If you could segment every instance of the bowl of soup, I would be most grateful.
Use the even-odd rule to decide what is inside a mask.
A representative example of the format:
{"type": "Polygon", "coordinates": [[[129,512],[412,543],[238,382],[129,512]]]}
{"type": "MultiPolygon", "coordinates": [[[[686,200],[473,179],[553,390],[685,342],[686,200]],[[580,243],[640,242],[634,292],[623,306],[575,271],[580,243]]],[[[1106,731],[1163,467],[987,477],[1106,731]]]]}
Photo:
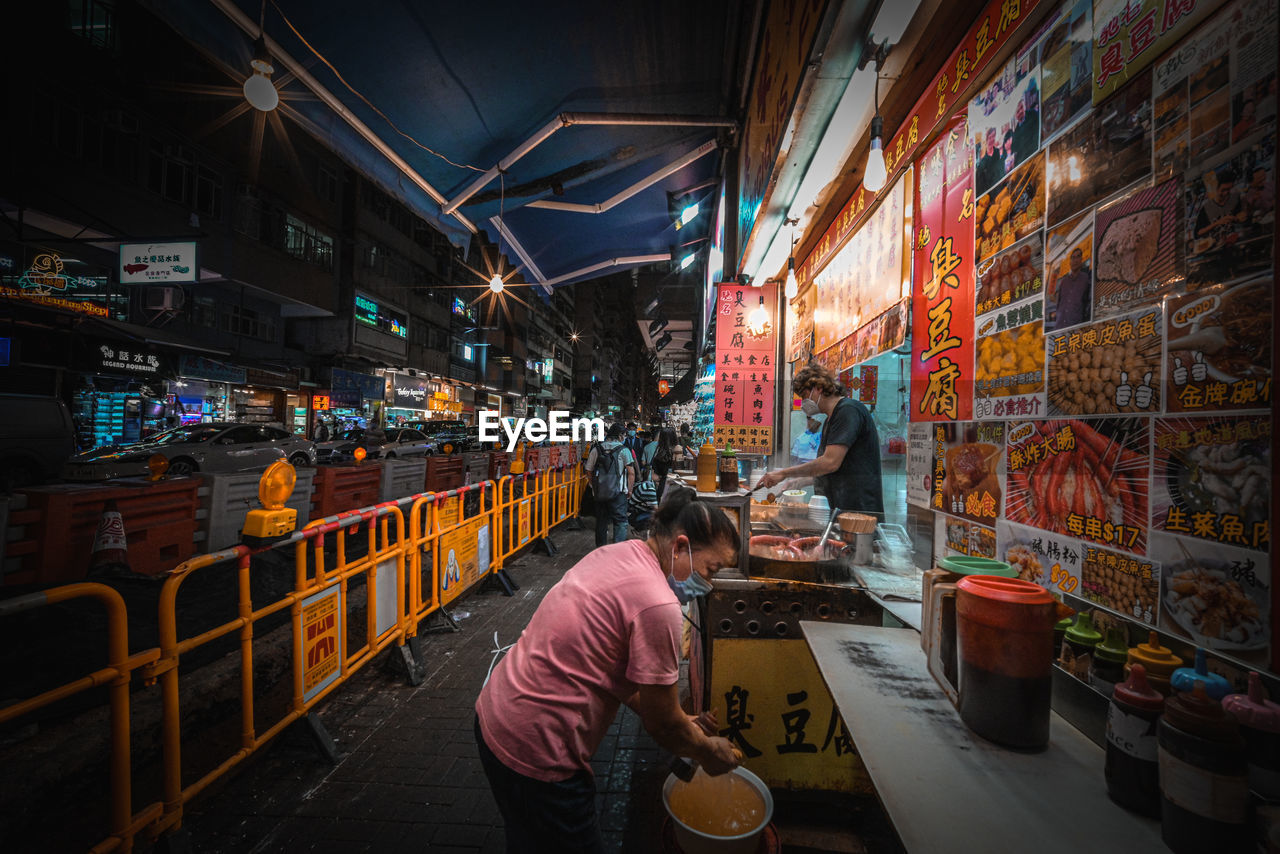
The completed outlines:
{"type": "Polygon", "coordinates": [[[672,821],[676,841],[686,854],[754,854],[758,847],[760,837],[771,820],[773,809],[773,800],[768,788],[760,778],[740,766],[727,774],[712,777],[699,767],[691,782],[686,783],[673,774],[668,777],[663,788],[663,803],[672,821]]]}

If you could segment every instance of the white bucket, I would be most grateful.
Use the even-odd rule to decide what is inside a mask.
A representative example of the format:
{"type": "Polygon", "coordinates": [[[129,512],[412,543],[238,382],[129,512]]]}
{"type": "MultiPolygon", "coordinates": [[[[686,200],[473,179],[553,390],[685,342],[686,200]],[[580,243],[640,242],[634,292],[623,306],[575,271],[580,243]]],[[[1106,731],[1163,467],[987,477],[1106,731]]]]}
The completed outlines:
{"type": "Polygon", "coordinates": [[[677,843],[686,854],[754,854],[758,848],[760,836],[771,821],[774,805],[769,788],[760,778],[744,768],[739,767],[728,773],[737,775],[756,789],[764,801],[764,812],[759,826],[751,831],[733,836],[715,836],[686,826],[671,810],[669,803],[671,789],[680,780],[673,774],[669,775],[663,786],[663,805],[671,819],[677,843]]]}

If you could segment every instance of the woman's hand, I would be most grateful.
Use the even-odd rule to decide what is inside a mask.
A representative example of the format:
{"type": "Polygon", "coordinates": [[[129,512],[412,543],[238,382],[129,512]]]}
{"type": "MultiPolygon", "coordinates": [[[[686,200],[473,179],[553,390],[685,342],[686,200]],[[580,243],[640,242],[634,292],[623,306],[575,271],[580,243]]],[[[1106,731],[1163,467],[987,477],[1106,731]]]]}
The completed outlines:
{"type": "Polygon", "coordinates": [[[717,776],[731,771],[741,763],[743,755],[728,739],[720,737],[709,738],[710,744],[709,748],[701,759],[701,766],[709,776],[717,776]]]}

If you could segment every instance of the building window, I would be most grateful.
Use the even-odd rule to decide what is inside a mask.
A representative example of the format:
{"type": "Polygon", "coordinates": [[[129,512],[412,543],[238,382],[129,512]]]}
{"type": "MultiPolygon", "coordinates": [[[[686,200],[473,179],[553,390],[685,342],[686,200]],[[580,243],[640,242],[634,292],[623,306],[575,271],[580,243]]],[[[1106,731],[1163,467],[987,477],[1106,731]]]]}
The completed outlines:
{"type": "Polygon", "coordinates": [[[285,214],[285,251],[291,256],[328,270],[332,268],[333,256],[333,242],[332,238],[290,214],[285,214]]]}
{"type": "Polygon", "coordinates": [[[221,218],[222,183],[219,175],[201,166],[197,172],[195,186],[195,208],[199,213],[216,220],[221,218]]]}
{"type": "Polygon", "coordinates": [[[268,341],[273,341],[275,337],[275,325],[274,318],[261,315],[256,311],[237,305],[232,305],[227,307],[225,311],[221,316],[221,325],[222,331],[242,336],[268,341]]]}
{"type": "Polygon", "coordinates": [[[69,7],[70,27],[73,32],[90,42],[93,46],[112,50],[116,49],[118,32],[114,4],[111,0],[70,0],[69,7]]]}
{"type": "Polygon", "coordinates": [[[213,297],[196,297],[191,304],[191,324],[213,329],[217,329],[219,325],[218,320],[218,303],[213,297]]]}
{"type": "Polygon", "coordinates": [[[337,201],[338,191],[338,177],[336,172],[322,164],[317,164],[317,195],[323,200],[332,203],[337,201]]]}

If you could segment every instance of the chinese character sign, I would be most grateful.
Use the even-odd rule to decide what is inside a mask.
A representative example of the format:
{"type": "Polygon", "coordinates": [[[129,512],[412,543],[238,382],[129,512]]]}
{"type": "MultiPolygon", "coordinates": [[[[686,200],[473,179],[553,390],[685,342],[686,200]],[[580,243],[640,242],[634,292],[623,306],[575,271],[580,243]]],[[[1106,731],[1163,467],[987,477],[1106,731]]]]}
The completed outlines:
{"type": "Polygon", "coordinates": [[[965,118],[959,117],[920,161],[917,200],[917,225],[912,247],[915,268],[912,319],[912,346],[910,416],[912,421],[967,420],[972,414],[974,268],[973,173],[965,118]]]}
{"type": "Polygon", "coordinates": [[[1100,103],[1162,54],[1193,27],[1221,4],[1221,0],[1095,0],[1093,24],[1094,30],[1093,59],[1093,104],[1100,103]]]}
{"type": "Polygon", "coordinates": [[[722,283],[717,287],[716,310],[716,352],[714,438],[715,444],[750,453],[770,454],[773,450],[772,438],[777,362],[777,285],[772,283],[754,287],[733,283],[722,283]]]}

